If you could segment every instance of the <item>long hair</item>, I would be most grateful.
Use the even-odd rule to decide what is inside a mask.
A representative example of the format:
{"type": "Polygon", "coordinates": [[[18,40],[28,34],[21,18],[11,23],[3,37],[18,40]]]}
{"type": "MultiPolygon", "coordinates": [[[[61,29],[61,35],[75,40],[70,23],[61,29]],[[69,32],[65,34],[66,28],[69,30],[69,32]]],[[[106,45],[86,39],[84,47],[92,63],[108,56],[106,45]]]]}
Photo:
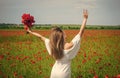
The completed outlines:
{"type": "Polygon", "coordinates": [[[64,49],[64,34],[62,30],[58,27],[54,27],[53,29],[52,27],[52,31],[50,37],[50,44],[51,54],[57,61],[57,59],[61,59],[64,55],[63,51],[64,49]]]}

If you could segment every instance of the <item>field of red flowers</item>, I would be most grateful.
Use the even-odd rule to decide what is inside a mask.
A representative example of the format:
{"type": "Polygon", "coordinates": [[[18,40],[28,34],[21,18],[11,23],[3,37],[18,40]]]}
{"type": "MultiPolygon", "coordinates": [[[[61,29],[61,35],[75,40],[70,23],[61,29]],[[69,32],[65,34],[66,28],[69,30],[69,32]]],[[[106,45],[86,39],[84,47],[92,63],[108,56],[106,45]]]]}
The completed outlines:
{"type": "MultiPolygon", "coordinates": [[[[54,59],[50,56],[48,54],[45,47],[44,43],[38,38],[32,35],[28,34],[26,34],[26,32],[22,30],[0,30],[0,78],[49,78],[51,69],[54,63],[54,59]]],[[[81,47],[79,51],[77,56],[73,59],[72,64],[72,78],[120,78],[120,30],[85,30],[84,34],[81,41],[81,47]]],[[[80,31],[78,30],[64,30],[67,36],[67,41],[71,41],[74,36],[80,31]]],[[[47,37],[49,37],[50,31],[51,30],[33,30],[47,37]]]]}

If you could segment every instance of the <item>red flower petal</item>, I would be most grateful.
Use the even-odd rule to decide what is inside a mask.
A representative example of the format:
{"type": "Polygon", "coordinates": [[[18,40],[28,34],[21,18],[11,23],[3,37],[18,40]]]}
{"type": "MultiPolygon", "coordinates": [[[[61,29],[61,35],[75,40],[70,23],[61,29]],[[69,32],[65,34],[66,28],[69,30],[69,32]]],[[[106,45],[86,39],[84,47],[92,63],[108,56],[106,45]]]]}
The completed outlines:
{"type": "Polygon", "coordinates": [[[83,64],[86,63],[87,60],[85,58],[82,62],[83,64]]]}
{"type": "Polygon", "coordinates": [[[92,78],[98,78],[98,76],[96,75],[92,78]]]}
{"type": "Polygon", "coordinates": [[[109,78],[109,76],[107,75],[105,75],[105,78],[109,78]]]}
{"type": "Polygon", "coordinates": [[[119,75],[118,73],[117,78],[120,78],[120,74],[119,75]]]}
{"type": "Polygon", "coordinates": [[[1,61],[4,57],[4,55],[0,55],[0,59],[1,61]]]}
{"type": "MultiPolygon", "coordinates": [[[[27,27],[32,27],[33,25],[34,22],[35,24],[34,17],[29,14],[24,13],[22,16],[22,21],[21,21],[23,24],[29,26],[27,27]]],[[[25,29],[27,29],[26,26],[25,29]]]]}

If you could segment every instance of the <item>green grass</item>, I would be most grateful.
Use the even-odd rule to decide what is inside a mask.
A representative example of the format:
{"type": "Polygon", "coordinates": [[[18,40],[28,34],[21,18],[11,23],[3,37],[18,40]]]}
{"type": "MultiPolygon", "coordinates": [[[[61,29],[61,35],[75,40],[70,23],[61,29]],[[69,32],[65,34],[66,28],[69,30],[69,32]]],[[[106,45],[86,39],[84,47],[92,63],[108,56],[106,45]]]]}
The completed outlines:
{"type": "MultiPolygon", "coordinates": [[[[0,78],[42,78],[49,78],[52,67],[54,63],[54,59],[48,55],[44,43],[38,38],[28,34],[29,35],[24,34],[26,35],[14,36],[10,36],[4,37],[6,36],[0,36],[0,78]]],[[[96,36],[91,36],[83,37],[81,41],[81,46],[80,50],[78,54],[72,61],[72,78],[81,78],[79,77],[86,78],[94,78],[92,77],[96,74],[100,78],[104,78],[105,75],[109,75],[111,77],[115,76],[119,74],[120,74],[120,35],[116,36],[112,35],[113,36],[106,36],[98,35],[96,36]]],[[[74,37],[74,35],[72,35],[67,39],[71,40],[71,36],[74,37]]],[[[103,34],[105,33],[100,33],[103,34]]]]}

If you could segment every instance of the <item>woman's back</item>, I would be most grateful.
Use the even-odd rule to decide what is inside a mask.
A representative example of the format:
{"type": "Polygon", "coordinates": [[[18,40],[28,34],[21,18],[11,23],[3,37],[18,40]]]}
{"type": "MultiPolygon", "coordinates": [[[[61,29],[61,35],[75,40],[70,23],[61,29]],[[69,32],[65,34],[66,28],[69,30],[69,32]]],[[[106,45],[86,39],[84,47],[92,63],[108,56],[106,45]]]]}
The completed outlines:
{"type": "MultiPolygon", "coordinates": [[[[51,78],[71,78],[71,59],[73,59],[76,55],[80,47],[80,35],[79,34],[75,36],[72,41],[73,45],[70,49],[62,51],[64,52],[64,55],[61,59],[57,60],[56,61],[52,69],[51,74],[51,78]]],[[[49,41],[51,40],[47,39],[46,38],[45,43],[46,47],[50,55],[51,55],[51,49],[50,51],[49,41]]]]}

